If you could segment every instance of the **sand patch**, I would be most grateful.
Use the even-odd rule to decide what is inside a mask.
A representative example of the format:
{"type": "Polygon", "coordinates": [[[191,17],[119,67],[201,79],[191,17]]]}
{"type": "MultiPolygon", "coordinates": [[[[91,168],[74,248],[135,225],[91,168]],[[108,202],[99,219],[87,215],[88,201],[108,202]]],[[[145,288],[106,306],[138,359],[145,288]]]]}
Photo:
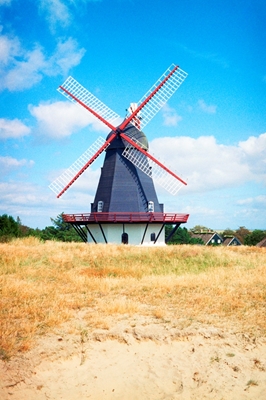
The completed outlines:
{"type": "Polygon", "coordinates": [[[69,333],[69,324],[40,339],[34,349],[21,356],[0,364],[0,375],[1,379],[0,400],[83,400],[87,399],[100,400],[125,400],[220,399],[231,400],[253,399],[264,400],[266,391],[266,338],[258,338],[213,327],[195,324],[183,329],[146,317],[113,319],[112,328],[91,330],[79,327],[78,332],[69,333]]]}

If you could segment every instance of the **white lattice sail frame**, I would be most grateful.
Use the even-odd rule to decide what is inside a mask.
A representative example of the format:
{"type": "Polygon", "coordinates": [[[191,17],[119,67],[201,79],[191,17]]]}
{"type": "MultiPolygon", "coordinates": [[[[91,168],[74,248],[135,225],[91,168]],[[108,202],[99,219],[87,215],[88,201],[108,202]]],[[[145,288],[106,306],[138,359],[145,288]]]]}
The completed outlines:
{"type": "MultiPolygon", "coordinates": [[[[129,160],[134,165],[151,178],[155,180],[157,183],[171,194],[175,196],[184,184],[179,180],[164,169],[158,164],[141,152],[136,148],[135,149],[132,145],[128,145],[124,150],[122,154],[125,158],[129,160]]],[[[140,147],[142,145],[135,140],[134,140],[140,147]]]]}
{"type": "MultiPolygon", "coordinates": [[[[149,122],[161,109],[180,86],[186,78],[188,74],[180,68],[177,68],[176,70],[158,91],[141,110],[140,115],[140,123],[141,131],[149,122]]],[[[163,74],[144,96],[140,100],[137,104],[139,107],[145,100],[163,81],[176,66],[173,63],[163,74]]],[[[139,129],[136,122],[132,119],[132,123],[139,129]]]]}
{"type": "Polygon", "coordinates": [[[61,192],[86,164],[104,144],[106,141],[104,138],[100,137],[72,164],[68,169],[67,169],[56,179],[48,187],[57,195],[61,192]]]}
{"type": "Polygon", "coordinates": [[[102,102],[94,95],[85,88],[72,77],[70,75],[66,80],[57,90],[70,101],[74,102],[78,101],[75,99],[77,99],[100,115],[101,117],[110,123],[112,123],[121,117],[102,102]]]}

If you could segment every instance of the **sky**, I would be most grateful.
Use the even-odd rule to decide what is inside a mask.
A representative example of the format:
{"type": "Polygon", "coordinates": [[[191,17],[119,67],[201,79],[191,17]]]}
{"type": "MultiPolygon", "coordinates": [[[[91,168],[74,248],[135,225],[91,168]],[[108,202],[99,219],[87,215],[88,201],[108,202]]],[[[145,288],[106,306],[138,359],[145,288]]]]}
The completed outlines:
{"type": "Polygon", "coordinates": [[[42,229],[51,224],[51,219],[62,213],[88,213],[96,191],[102,159],[96,161],[59,200],[49,188],[49,184],[77,159],[99,136],[106,137],[109,129],[93,118],[87,111],[64,98],[56,89],[70,75],[124,119],[129,103],[138,102],[169,66],[174,63],[189,74],[187,78],[161,111],[143,129],[149,141],[150,153],[188,182],[175,197],[156,185],[159,201],[164,204],[165,212],[190,213],[187,228],[201,225],[214,229],[237,229],[241,226],[251,229],[266,229],[266,4],[264,0],[185,0],[0,0],[0,215],[7,214],[20,219],[25,226],[42,229]]]}

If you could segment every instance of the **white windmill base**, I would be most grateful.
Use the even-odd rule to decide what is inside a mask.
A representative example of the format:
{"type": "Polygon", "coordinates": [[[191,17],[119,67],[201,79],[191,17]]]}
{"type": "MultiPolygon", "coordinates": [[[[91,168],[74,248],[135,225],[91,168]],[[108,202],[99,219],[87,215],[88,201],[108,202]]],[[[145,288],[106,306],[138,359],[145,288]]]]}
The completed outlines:
{"type": "Polygon", "coordinates": [[[122,224],[115,224],[93,225],[88,227],[91,234],[88,231],[87,235],[87,239],[88,243],[95,243],[95,241],[98,243],[119,244],[126,243],[124,244],[135,245],[165,245],[165,228],[160,224],[152,224],[148,226],[145,223],[141,224],[122,224]],[[156,243],[154,243],[157,237],[156,243]]]}
{"type": "Polygon", "coordinates": [[[171,225],[177,228],[182,223],[186,223],[189,216],[188,214],[155,212],[145,213],[99,212],[84,214],[63,214],[64,221],[73,225],[73,226],[84,242],[93,243],[141,245],[165,245],[165,225],[171,225]]]}

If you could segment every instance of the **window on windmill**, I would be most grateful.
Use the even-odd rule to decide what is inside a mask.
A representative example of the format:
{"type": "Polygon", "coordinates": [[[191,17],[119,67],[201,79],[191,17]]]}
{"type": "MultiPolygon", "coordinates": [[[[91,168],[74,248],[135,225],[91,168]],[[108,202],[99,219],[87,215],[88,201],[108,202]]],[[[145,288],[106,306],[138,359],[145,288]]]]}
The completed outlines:
{"type": "Polygon", "coordinates": [[[151,233],[151,241],[153,241],[154,242],[156,237],[155,233],[151,233]]]}
{"type": "Polygon", "coordinates": [[[103,201],[98,201],[97,208],[97,212],[102,212],[103,211],[103,207],[104,203],[103,201]]]}
{"type": "Polygon", "coordinates": [[[125,231],[122,235],[121,240],[122,244],[128,244],[128,235],[125,231]]]}
{"type": "Polygon", "coordinates": [[[148,204],[148,212],[154,212],[154,202],[153,201],[149,201],[148,204]]]}

